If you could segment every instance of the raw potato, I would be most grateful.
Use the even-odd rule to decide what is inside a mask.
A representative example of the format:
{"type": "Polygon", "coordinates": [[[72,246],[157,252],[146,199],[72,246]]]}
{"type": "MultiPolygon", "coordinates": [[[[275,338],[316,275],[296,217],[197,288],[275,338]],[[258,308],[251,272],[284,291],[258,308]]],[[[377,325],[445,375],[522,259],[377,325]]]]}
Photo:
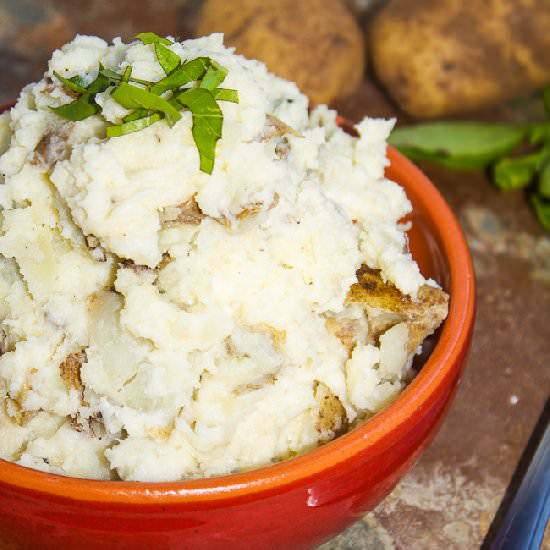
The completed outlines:
{"type": "Polygon", "coordinates": [[[363,38],[357,23],[353,17],[338,0],[280,0],[276,3],[263,0],[243,0],[237,3],[224,0],[206,0],[197,27],[197,37],[219,31],[225,33],[225,44],[236,47],[237,53],[264,61],[272,72],[296,82],[301,90],[315,103],[332,103],[353,93],[362,80],[365,62],[363,38]]]}
{"type": "Polygon", "coordinates": [[[550,2],[546,0],[479,0],[468,2],[461,0],[391,0],[372,22],[369,31],[370,52],[375,72],[390,94],[404,111],[418,118],[427,118],[472,111],[528,92],[550,82],[550,2]]]}

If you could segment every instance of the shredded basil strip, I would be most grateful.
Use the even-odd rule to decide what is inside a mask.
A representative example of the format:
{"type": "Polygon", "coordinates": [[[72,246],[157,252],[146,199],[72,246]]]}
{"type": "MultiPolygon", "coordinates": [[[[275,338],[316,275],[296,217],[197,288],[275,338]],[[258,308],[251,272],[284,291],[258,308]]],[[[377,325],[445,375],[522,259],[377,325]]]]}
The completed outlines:
{"type": "Polygon", "coordinates": [[[97,78],[91,83],[83,94],[79,98],[68,104],[63,105],[54,108],[50,107],[51,110],[63,118],[70,121],[79,121],[84,119],[97,113],[100,109],[94,100],[96,94],[105,90],[109,85],[109,80],[99,73],[97,78]]]}
{"type": "Polygon", "coordinates": [[[131,67],[130,65],[126,67],[123,74],[121,78],[121,82],[129,82],[132,72],[132,65],[131,67]]]}
{"type": "Polygon", "coordinates": [[[144,32],[136,35],[134,38],[140,40],[144,44],[150,44],[159,43],[169,45],[173,43],[169,39],[162,37],[157,34],[153,32],[144,32]]]}
{"type": "Polygon", "coordinates": [[[164,117],[159,113],[154,113],[154,114],[137,119],[118,125],[109,126],[106,130],[107,137],[119,137],[124,135],[142,130],[145,128],[162,119],[164,117]]]}
{"type": "Polygon", "coordinates": [[[220,100],[232,102],[237,103],[239,102],[238,91],[233,89],[219,88],[214,88],[211,92],[214,98],[219,101],[220,100]]]}
{"type": "MultiPolygon", "coordinates": [[[[123,77],[123,76],[109,69],[103,68],[105,67],[100,66],[99,73],[109,79],[116,82],[121,82],[123,77]]],[[[142,80],[130,76],[129,81],[130,82],[138,83],[148,87],[154,84],[153,82],[142,80]]]]}
{"type": "Polygon", "coordinates": [[[73,77],[71,78],[67,78],[63,77],[55,71],[53,73],[56,78],[66,87],[71,90],[78,93],[86,93],[86,88],[82,79],[78,76],[73,77]]]}
{"type": "Polygon", "coordinates": [[[165,114],[171,125],[181,118],[181,114],[166,100],[148,91],[129,84],[121,82],[119,86],[115,89],[111,95],[119,104],[128,109],[138,109],[142,108],[156,111],[160,111],[165,114]]]}
{"type": "Polygon", "coordinates": [[[168,75],[178,68],[181,62],[180,58],[177,54],[173,52],[168,48],[159,42],[155,42],[155,52],[159,63],[164,71],[166,75],[168,75]]]}
{"type": "Polygon", "coordinates": [[[204,88],[195,88],[185,91],[177,96],[177,101],[191,111],[193,123],[192,134],[199,153],[200,163],[200,170],[208,174],[212,173],[214,167],[216,142],[221,138],[222,132],[223,117],[222,112],[211,92],[204,88]]]}
{"type": "Polygon", "coordinates": [[[122,119],[122,124],[107,126],[106,131],[107,138],[116,137],[139,131],[164,118],[172,125],[181,118],[180,110],[185,107],[192,112],[192,133],[199,155],[201,171],[211,174],[215,163],[215,152],[217,141],[222,137],[223,115],[217,101],[240,102],[237,90],[217,87],[226,79],[228,71],[209,57],[201,57],[182,63],[179,56],[168,48],[173,42],[154,33],[142,33],[134,37],[146,44],[153,44],[158,62],[167,75],[158,82],[150,82],[132,77],[132,66],[127,66],[121,74],[100,65],[97,78],[87,87],[81,77],[65,78],[54,72],[54,74],[64,86],[82,95],[72,102],[52,109],[57,115],[72,121],[78,121],[100,112],[101,108],[95,102],[95,95],[113,85],[111,97],[124,108],[132,111],[122,119]],[[198,87],[182,88],[185,84],[197,82],[198,87]],[[172,92],[166,98],[160,96],[166,92],[172,92]],[[141,84],[136,86],[129,83],[141,84]]]}
{"type": "Polygon", "coordinates": [[[70,121],[79,121],[95,114],[99,111],[99,106],[89,101],[86,94],[82,94],[84,95],[70,103],[56,107],[50,107],[51,110],[63,118],[70,121]]]}
{"type": "Polygon", "coordinates": [[[159,95],[168,90],[175,90],[188,83],[202,79],[207,70],[210,65],[210,59],[206,57],[199,57],[183,64],[169,75],[159,81],[152,86],[151,91],[153,93],[159,95]]]}
{"type": "Polygon", "coordinates": [[[227,75],[227,70],[216,62],[214,60],[210,60],[210,65],[207,70],[201,82],[200,87],[212,90],[218,86],[224,80],[227,75]]]}
{"type": "Polygon", "coordinates": [[[152,113],[150,110],[146,109],[138,109],[122,118],[123,122],[128,122],[136,120],[144,117],[147,116],[152,113]]]}

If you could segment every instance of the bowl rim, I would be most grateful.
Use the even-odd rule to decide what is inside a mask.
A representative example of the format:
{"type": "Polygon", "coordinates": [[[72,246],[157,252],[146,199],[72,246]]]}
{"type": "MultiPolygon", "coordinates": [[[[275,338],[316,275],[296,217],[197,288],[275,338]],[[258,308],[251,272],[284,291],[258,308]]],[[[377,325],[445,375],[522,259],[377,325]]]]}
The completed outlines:
{"type": "MultiPolygon", "coordinates": [[[[149,505],[162,499],[163,505],[189,503],[212,502],[229,498],[251,496],[261,491],[281,489],[285,486],[309,479],[332,467],[391,439],[407,421],[432,400],[459,360],[471,336],[475,312],[475,281],[471,256],[460,225],[443,197],[421,170],[395,149],[388,145],[387,156],[394,171],[406,175],[410,185],[414,181],[415,190],[430,207],[433,223],[437,228],[450,273],[450,300],[449,313],[441,332],[439,340],[419,373],[391,404],[364,424],[318,448],[288,460],[247,471],[218,477],[172,482],[103,481],[69,477],[39,471],[0,459],[0,486],[74,500],[102,503],[134,505],[149,505]]],[[[353,129],[353,124],[338,116],[339,125],[353,129]]],[[[0,112],[12,107],[11,103],[0,107],[0,112]]]]}

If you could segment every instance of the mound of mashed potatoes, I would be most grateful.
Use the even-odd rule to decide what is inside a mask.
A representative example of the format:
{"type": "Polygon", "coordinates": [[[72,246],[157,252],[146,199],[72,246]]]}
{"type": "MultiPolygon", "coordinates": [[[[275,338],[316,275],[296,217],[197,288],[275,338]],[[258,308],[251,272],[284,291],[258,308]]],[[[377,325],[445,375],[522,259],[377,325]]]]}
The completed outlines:
{"type": "Polygon", "coordinates": [[[217,143],[214,173],[201,173],[188,110],[172,128],[163,120],[141,131],[108,139],[104,129],[129,113],[105,91],[96,96],[103,114],[70,123],[49,109],[73,101],[73,95],[53,76],[54,71],[67,77],[97,74],[99,64],[120,73],[131,64],[135,78],[157,81],[164,76],[152,44],[79,36],[54,53],[42,81],[25,86],[14,108],[0,117],[0,457],[22,465],[68,476],[146,481],[165,481],[228,474],[285,459],[324,443],[385,407],[401,390],[410,374],[412,358],[446,314],[446,296],[433,282],[425,280],[408,251],[406,226],[399,222],[412,208],[401,186],[384,178],[387,138],[394,121],[363,119],[354,138],[337,127],[335,113],[322,105],[308,112],[308,100],[294,84],[270,74],[262,63],[241,57],[224,46],[221,34],[169,45],[183,61],[207,55],[229,70],[224,86],[238,90],[239,103],[219,102],[223,112],[223,138],[217,143]]]}

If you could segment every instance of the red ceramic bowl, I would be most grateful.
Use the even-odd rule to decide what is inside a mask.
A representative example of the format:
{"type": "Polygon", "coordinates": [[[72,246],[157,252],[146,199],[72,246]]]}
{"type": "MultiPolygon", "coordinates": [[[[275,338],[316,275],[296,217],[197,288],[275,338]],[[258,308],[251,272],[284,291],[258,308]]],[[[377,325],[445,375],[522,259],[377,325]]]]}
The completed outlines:
{"type": "Polygon", "coordinates": [[[469,252],[459,225],[442,197],[426,177],[410,162],[390,147],[388,153],[391,164],[386,175],[404,186],[414,207],[410,237],[411,249],[424,274],[438,280],[451,296],[449,314],[433,351],[416,378],[389,407],[358,428],[318,449],[293,459],[249,472],[211,479],[171,483],[106,482],[68,478],[42,473],[0,460],[0,548],[24,550],[76,549],[83,550],[112,549],[234,549],[246,547],[256,549],[309,548],[327,540],[378,504],[410,468],[433,437],[445,414],[458,384],[470,342],[474,318],[474,276],[469,252]]]}

